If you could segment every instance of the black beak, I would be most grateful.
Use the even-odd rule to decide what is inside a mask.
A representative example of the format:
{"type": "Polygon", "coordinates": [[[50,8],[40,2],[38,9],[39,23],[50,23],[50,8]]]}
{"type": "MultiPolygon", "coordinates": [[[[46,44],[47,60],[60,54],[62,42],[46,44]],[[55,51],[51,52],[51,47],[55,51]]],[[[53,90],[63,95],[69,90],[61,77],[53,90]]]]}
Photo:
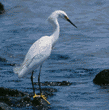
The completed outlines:
{"type": "Polygon", "coordinates": [[[69,21],[73,26],[77,28],[78,27],[74,24],[68,19],[67,18],[68,23],[69,21]]]}

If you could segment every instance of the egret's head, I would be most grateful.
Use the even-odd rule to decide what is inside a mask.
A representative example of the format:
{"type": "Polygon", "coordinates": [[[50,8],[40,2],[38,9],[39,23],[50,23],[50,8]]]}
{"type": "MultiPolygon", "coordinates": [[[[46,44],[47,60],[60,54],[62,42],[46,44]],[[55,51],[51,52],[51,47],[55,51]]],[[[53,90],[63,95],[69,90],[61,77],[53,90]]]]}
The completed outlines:
{"type": "Polygon", "coordinates": [[[77,28],[77,26],[70,21],[67,15],[64,11],[60,10],[56,10],[58,11],[54,11],[48,18],[49,21],[52,22],[50,21],[54,21],[59,17],[60,17],[69,22],[75,27],[77,28]]]}

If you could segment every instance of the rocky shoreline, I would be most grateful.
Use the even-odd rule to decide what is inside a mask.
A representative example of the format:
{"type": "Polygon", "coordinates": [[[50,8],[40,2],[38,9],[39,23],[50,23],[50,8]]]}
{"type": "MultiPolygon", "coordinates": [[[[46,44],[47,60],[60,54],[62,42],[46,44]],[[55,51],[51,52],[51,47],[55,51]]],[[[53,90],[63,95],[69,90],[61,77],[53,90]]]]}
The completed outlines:
{"type": "MultiPolygon", "coordinates": [[[[43,109],[46,110],[51,107],[50,106],[49,103],[48,105],[46,101],[39,97],[40,98],[34,98],[33,100],[33,93],[29,93],[23,92],[16,90],[8,88],[0,87],[0,110],[13,110],[13,108],[29,107],[36,107],[37,109],[41,109],[45,108],[43,109]]],[[[69,86],[73,83],[71,83],[67,81],[63,81],[61,82],[45,82],[40,84],[43,86],[49,86],[49,89],[48,87],[46,88],[42,88],[42,92],[48,99],[48,97],[52,97],[54,94],[54,92],[57,92],[57,89],[51,87],[56,86],[69,86]]],[[[38,83],[35,83],[35,85],[38,85],[38,83]]]]}

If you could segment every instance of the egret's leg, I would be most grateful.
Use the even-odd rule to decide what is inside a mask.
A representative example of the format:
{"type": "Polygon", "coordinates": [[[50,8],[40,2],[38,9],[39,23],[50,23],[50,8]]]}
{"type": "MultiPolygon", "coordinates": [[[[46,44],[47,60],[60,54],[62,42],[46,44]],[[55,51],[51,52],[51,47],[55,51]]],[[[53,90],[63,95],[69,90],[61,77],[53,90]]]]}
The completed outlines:
{"type": "Polygon", "coordinates": [[[35,91],[33,81],[33,75],[34,71],[32,71],[31,79],[33,91],[34,96],[35,95],[35,91]]]}
{"type": "Polygon", "coordinates": [[[33,91],[34,96],[33,97],[33,98],[38,97],[40,96],[38,95],[36,95],[34,86],[33,79],[33,75],[34,71],[32,71],[31,79],[33,91]]]}
{"type": "Polygon", "coordinates": [[[42,93],[40,82],[40,77],[42,65],[41,64],[38,77],[38,81],[40,92],[41,95],[42,93]]]}
{"type": "Polygon", "coordinates": [[[41,97],[49,104],[50,104],[47,100],[47,99],[44,94],[43,96],[42,93],[40,82],[40,77],[42,65],[41,64],[38,77],[38,81],[40,92],[41,97]]]}

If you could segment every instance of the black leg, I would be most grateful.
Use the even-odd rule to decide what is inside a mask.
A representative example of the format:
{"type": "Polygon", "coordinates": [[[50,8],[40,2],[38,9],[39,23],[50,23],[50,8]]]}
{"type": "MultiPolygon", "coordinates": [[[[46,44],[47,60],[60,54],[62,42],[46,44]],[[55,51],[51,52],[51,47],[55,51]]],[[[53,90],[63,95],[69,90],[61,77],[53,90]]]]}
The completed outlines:
{"type": "Polygon", "coordinates": [[[40,95],[42,92],[40,82],[40,75],[42,66],[41,64],[38,77],[38,82],[40,91],[40,95]]]}
{"type": "Polygon", "coordinates": [[[38,77],[38,81],[40,92],[40,97],[44,99],[48,104],[50,104],[47,100],[47,99],[44,94],[43,96],[42,93],[40,81],[40,77],[42,65],[41,64],[38,77]]]}
{"type": "Polygon", "coordinates": [[[33,75],[34,71],[32,71],[31,79],[33,91],[34,96],[35,95],[35,91],[33,81],[33,75]]]}

